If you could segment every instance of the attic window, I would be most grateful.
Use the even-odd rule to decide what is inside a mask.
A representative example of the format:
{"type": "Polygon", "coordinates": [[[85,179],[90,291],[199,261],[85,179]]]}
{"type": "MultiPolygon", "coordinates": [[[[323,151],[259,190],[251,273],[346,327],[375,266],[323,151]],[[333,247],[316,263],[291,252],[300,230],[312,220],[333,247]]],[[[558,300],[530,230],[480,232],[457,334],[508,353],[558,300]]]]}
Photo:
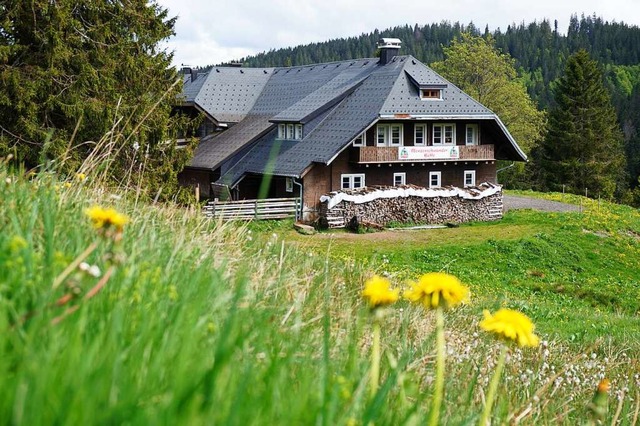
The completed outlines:
{"type": "Polygon", "coordinates": [[[294,123],[282,123],[278,125],[278,130],[277,137],[278,139],[295,140],[301,140],[303,137],[303,125],[294,123]]]}
{"type": "Polygon", "coordinates": [[[442,98],[442,90],[440,89],[420,89],[421,99],[441,100],[442,98]]]}

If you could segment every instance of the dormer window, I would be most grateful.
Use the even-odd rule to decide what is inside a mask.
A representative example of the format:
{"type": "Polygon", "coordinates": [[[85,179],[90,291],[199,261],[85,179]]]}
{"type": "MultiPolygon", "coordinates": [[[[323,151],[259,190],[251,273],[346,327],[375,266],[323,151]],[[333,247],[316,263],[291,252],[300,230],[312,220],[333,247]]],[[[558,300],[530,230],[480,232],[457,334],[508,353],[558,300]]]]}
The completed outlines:
{"type": "Polygon", "coordinates": [[[287,123],[282,123],[278,125],[278,130],[277,137],[278,139],[295,140],[301,140],[303,136],[303,124],[287,123]]]}
{"type": "Polygon", "coordinates": [[[442,98],[442,90],[440,89],[431,88],[429,89],[420,89],[420,91],[421,99],[430,100],[441,100],[442,98]]]}

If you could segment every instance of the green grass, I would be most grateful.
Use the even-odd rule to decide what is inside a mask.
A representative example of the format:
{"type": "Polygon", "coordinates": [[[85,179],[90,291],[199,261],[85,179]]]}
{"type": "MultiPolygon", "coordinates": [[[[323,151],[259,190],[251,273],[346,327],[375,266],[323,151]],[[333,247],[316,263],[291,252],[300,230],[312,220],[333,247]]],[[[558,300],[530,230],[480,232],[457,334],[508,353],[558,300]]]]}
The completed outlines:
{"type": "Polygon", "coordinates": [[[49,175],[30,176],[14,175],[2,164],[0,170],[0,414],[2,424],[268,424],[375,425],[422,424],[428,418],[434,369],[433,314],[401,302],[388,312],[382,332],[383,351],[382,386],[373,401],[368,398],[367,377],[371,339],[369,312],[359,296],[365,279],[373,273],[387,273],[397,286],[428,271],[445,270],[460,277],[472,290],[472,303],[446,314],[448,357],[442,424],[476,423],[500,345],[477,329],[482,310],[508,306],[531,315],[545,344],[538,349],[512,349],[494,412],[494,423],[505,423],[521,417],[526,424],[576,424],[588,419],[587,404],[601,376],[612,378],[614,397],[607,417],[631,424],[639,398],[638,290],[640,221],[637,210],[601,203],[599,210],[584,200],[586,214],[547,214],[528,211],[509,213],[502,222],[472,224],[441,230],[388,232],[358,235],[334,232],[302,237],[290,230],[290,221],[244,225],[204,221],[196,209],[137,204],[134,197],[87,182],[66,188],[49,175]],[[95,203],[114,207],[131,217],[118,244],[99,236],[82,211],[95,203]],[[63,273],[92,243],[97,247],[84,261],[101,269],[101,277],[94,277],[77,267],[63,273]],[[112,266],[114,273],[93,297],[86,296],[112,266]],[[55,303],[67,295],[74,295],[67,304],[55,303]]]}

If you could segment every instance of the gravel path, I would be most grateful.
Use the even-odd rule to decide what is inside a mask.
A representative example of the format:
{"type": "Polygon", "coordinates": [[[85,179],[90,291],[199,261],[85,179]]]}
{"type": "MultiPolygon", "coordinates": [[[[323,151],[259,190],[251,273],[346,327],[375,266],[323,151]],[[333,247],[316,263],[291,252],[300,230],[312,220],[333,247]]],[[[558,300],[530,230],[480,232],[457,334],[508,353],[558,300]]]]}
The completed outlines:
{"type": "Polygon", "coordinates": [[[580,207],[572,204],[568,204],[560,202],[541,199],[521,196],[505,195],[503,197],[503,207],[505,212],[512,209],[532,209],[551,212],[566,212],[579,211],[580,207]]]}

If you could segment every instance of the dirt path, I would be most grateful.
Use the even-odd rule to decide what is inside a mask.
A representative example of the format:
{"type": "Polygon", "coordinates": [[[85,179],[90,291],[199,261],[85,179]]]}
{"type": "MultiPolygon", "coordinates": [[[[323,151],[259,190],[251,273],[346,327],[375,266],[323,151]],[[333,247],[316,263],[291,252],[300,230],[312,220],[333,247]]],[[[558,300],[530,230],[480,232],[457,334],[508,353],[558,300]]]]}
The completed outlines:
{"type": "Polygon", "coordinates": [[[507,195],[503,195],[503,207],[505,212],[514,209],[532,209],[550,212],[566,212],[579,211],[580,207],[576,205],[530,197],[507,195]]]}

